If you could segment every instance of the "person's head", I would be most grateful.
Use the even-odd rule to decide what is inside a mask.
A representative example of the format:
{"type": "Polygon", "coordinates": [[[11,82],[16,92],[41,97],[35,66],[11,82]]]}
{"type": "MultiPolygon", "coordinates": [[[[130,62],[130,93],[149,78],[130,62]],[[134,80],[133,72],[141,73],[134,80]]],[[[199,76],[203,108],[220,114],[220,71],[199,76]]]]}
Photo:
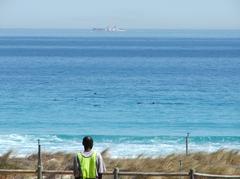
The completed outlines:
{"type": "Polygon", "coordinates": [[[85,136],[82,141],[82,145],[84,146],[84,150],[91,150],[93,146],[93,140],[91,136],[85,136]]]}

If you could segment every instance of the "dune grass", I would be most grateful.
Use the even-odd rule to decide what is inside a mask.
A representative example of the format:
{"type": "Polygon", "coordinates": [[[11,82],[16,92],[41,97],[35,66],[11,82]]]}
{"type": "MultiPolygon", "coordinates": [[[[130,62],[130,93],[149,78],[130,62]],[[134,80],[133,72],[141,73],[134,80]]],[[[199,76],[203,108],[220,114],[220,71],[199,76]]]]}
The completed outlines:
{"type": "MultiPolygon", "coordinates": [[[[215,152],[210,153],[204,152],[199,152],[193,153],[186,157],[184,154],[173,154],[161,157],[153,158],[146,157],[142,156],[136,157],[138,158],[114,159],[110,158],[106,149],[102,154],[108,171],[112,171],[116,167],[120,168],[120,170],[129,171],[161,172],[171,172],[184,171],[188,172],[191,168],[198,172],[214,174],[233,174],[240,175],[240,151],[234,150],[219,150],[215,152]],[[180,169],[180,159],[182,164],[180,169]]],[[[8,151],[0,157],[0,169],[36,169],[37,161],[37,154],[30,155],[23,158],[17,157],[12,157],[12,151],[8,151]]],[[[43,153],[42,156],[43,165],[44,169],[51,170],[71,170],[73,161],[73,154],[68,154],[61,152],[55,153],[43,153]]]]}
{"type": "Polygon", "coordinates": [[[191,168],[198,172],[214,174],[240,174],[240,152],[231,150],[232,151],[221,150],[212,153],[200,152],[193,153],[188,156],[183,155],[179,154],[172,154],[164,157],[152,158],[147,158],[141,157],[133,159],[106,160],[107,165],[109,169],[112,169],[112,166],[118,166],[120,169],[130,171],[140,171],[157,172],[155,171],[162,172],[171,172],[184,171],[188,172],[191,168]],[[180,168],[180,159],[182,164],[180,168]]]}

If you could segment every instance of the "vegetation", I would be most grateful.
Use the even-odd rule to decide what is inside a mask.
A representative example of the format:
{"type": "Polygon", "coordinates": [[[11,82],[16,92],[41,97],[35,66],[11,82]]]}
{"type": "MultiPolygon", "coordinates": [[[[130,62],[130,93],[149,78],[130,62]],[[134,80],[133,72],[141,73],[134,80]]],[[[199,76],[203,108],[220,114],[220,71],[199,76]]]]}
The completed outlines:
{"type": "MultiPolygon", "coordinates": [[[[193,153],[186,157],[184,154],[172,154],[167,156],[154,158],[150,158],[142,156],[136,157],[138,158],[114,159],[110,158],[108,154],[108,150],[102,151],[102,154],[108,171],[112,171],[116,167],[120,168],[120,170],[129,171],[161,172],[173,172],[184,171],[188,172],[192,168],[199,172],[213,174],[233,174],[240,175],[240,151],[236,150],[220,150],[216,152],[211,153],[201,152],[193,153]],[[180,166],[180,160],[182,165],[180,166]]],[[[36,169],[37,161],[37,154],[33,154],[24,158],[16,157],[12,157],[12,151],[9,151],[0,157],[0,169],[36,169]]],[[[43,153],[42,158],[44,169],[51,170],[71,170],[73,161],[73,154],[68,154],[60,152],[55,153],[43,153]]]]}

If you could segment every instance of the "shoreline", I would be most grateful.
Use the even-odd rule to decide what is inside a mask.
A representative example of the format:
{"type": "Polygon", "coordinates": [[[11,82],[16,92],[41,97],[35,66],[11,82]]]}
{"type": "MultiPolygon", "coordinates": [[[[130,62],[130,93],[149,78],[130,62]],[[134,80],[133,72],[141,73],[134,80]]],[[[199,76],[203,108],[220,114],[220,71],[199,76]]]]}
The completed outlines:
{"type": "MultiPolygon", "coordinates": [[[[149,136],[145,137],[137,136],[107,136],[98,135],[94,136],[95,141],[94,150],[100,152],[108,148],[112,158],[133,158],[142,155],[155,158],[161,156],[165,156],[174,153],[180,154],[185,153],[186,145],[185,136],[149,136]],[[127,151],[126,148],[132,149],[127,151]]],[[[13,154],[17,157],[24,157],[32,154],[37,152],[37,139],[41,139],[42,151],[50,153],[54,152],[73,153],[77,151],[82,148],[82,135],[38,135],[40,136],[32,135],[26,135],[12,134],[10,135],[0,135],[1,140],[0,151],[0,155],[4,154],[7,150],[13,150],[13,154]]],[[[214,152],[221,149],[234,150],[238,150],[240,147],[240,136],[189,136],[189,151],[192,152],[204,151],[207,152],[214,152]]]]}

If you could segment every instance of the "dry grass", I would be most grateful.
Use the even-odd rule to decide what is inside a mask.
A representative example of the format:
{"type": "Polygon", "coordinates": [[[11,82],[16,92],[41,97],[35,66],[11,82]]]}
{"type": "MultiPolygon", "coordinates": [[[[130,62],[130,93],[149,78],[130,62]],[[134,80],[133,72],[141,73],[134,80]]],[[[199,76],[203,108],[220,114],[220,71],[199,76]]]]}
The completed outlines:
{"type": "Polygon", "coordinates": [[[181,171],[189,171],[190,169],[194,169],[198,172],[216,174],[240,174],[240,151],[230,150],[232,151],[224,150],[220,150],[212,153],[201,152],[193,153],[188,156],[177,154],[172,154],[164,157],[152,158],[145,158],[141,156],[137,158],[133,159],[112,159],[106,158],[105,161],[107,166],[110,171],[116,166],[123,170],[132,171],[144,171],[157,172],[155,171],[162,172],[173,172],[180,171],[180,159],[182,163],[181,171]]]}
{"type": "MultiPolygon", "coordinates": [[[[128,171],[169,172],[175,172],[180,170],[179,161],[182,160],[182,167],[181,171],[188,171],[192,168],[198,172],[216,174],[235,174],[240,175],[240,151],[230,150],[220,150],[216,152],[211,153],[201,152],[193,153],[188,156],[177,154],[172,154],[164,157],[152,158],[147,158],[143,156],[138,157],[133,159],[111,159],[108,155],[108,151],[106,150],[101,153],[105,161],[107,169],[111,171],[116,167],[120,167],[120,170],[128,171]]],[[[59,152],[57,153],[43,153],[42,156],[44,169],[53,170],[71,170],[72,166],[73,154],[68,154],[59,152]]],[[[37,155],[35,154],[22,158],[11,157],[12,151],[9,151],[0,157],[0,168],[15,169],[36,169],[37,159],[37,155]]]]}

